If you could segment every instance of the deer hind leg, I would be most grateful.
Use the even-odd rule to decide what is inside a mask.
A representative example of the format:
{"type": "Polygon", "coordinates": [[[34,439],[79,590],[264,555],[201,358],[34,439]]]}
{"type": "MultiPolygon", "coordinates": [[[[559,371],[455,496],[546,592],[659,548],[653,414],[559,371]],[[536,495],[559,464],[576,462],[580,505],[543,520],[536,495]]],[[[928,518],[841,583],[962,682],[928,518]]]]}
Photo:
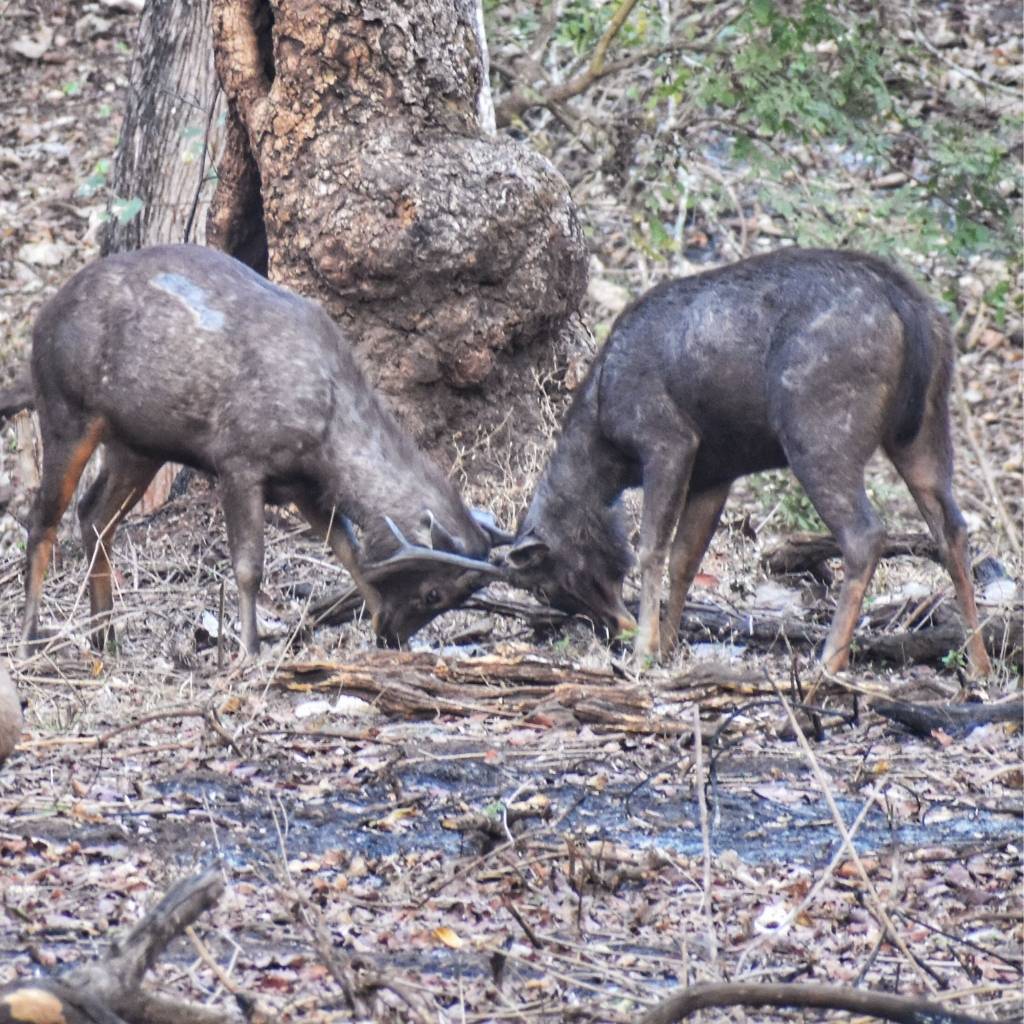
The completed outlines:
{"type": "Polygon", "coordinates": [[[259,648],[259,636],[257,626],[256,601],[262,578],[264,555],[264,483],[247,475],[222,472],[220,480],[228,540],[238,592],[239,620],[242,646],[246,654],[257,655],[259,648]]]}
{"type": "Polygon", "coordinates": [[[100,418],[76,421],[74,414],[64,409],[47,412],[44,408],[41,420],[41,431],[43,438],[43,467],[41,484],[32,507],[26,557],[26,600],[20,657],[29,657],[38,638],[38,618],[43,582],[49,562],[59,523],[70,502],[85,466],[102,439],[107,424],[100,418]]]}
{"type": "Polygon", "coordinates": [[[864,489],[863,474],[868,454],[854,452],[844,451],[840,465],[834,457],[826,459],[821,452],[803,454],[789,463],[813,504],[835,537],[843,558],[844,576],[836,609],[821,658],[826,670],[834,672],[845,668],[849,661],[850,647],[865,593],[878,562],[884,542],[885,530],[864,489]]]}
{"type": "Polygon", "coordinates": [[[661,652],[660,629],[660,603],[663,586],[663,576],[668,549],[679,522],[698,446],[698,439],[691,431],[688,436],[682,436],[669,452],[663,449],[644,460],[643,489],[643,507],[641,519],[639,561],[641,573],[641,590],[640,613],[635,649],[637,658],[659,657],[661,652]]]}
{"type": "Polygon", "coordinates": [[[78,504],[78,514],[83,544],[89,567],[90,608],[92,619],[91,642],[94,649],[100,651],[115,642],[114,628],[110,621],[112,606],[112,574],[109,552],[118,524],[143,494],[161,465],[161,461],[140,456],[125,448],[108,442],[104,448],[104,465],[99,475],[78,504]]]}
{"type": "Polygon", "coordinates": [[[678,642],[678,632],[687,595],[718,523],[732,483],[728,483],[718,487],[689,495],[678,524],[669,555],[669,595],[662,633],[662,653],[667,656],[678,642]]]}
{"type": "Polygon", "coordinates": [[[943,562],[952,580],[967,630],[967,651],[972,675],[980,679],[991,673],[991,664],[980,629],[974,589],[969,562],[966,525],[952,491],[952,450],[948,422],[944,414],[927,418],[915,440],[905,447],[887,446],[887,453],[907,485],[939,550],[943,562]]]}

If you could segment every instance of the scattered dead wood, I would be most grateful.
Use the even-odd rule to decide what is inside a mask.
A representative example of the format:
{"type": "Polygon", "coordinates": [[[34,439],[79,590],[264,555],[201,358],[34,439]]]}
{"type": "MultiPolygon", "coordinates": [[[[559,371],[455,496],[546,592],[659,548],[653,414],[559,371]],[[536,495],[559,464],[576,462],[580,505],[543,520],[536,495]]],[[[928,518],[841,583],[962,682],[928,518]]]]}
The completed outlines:
{"type": "Polygon", "coordinates": [[[657,1005],[640,1018],[640,1024],[673,1024],[688,1017],[703,1008],[730,1006],[776,1007],[834,1009],[863,1014],[903,1024],[987,1024],[980,1018],[950,1010],[938,1004],[915,998],[821,984],[800,984],[711,983],[687,987],[657,1005]]]}
{"type": "MultiPolygon", "coordinates": [[[[963,627],[954,610],[937,598],[925,601],[910,615],[901,614],[902,605],[877,609],[871,612],[871,623],[906,623],[905,632],[863,632],[855,637],[856,658],[873,658],[898,664],[936,663],[964,645],[963,627]]],[[[755,613],[745,613],[706,603],[687,603],[680,627],[679,638],[689,642],[737,642],[769,651],[781,644],[813,648],[823,642],[827,629],[815,622],[760,610],[755,613]]],[[[495,598],[483,592],[466,601],[466,608],[517,619],[535,631],[546,633],[563,625],[574,617],[535,602],[495,598]]],[[[982,627],[987,648],[999,657],[1019,666],[1024,662],[1024,621],[1018,616],[992,616],[982,627]]],[[[313,624],[340,624],[351,620],[359,611],[352,602],[350,590],[331,592],[310,608],[313,624]]],[[[890,555],[909,554],[929,555],[935,553],[930,541],[922,535],[909,534],[892,537],[886,550],[890,555]]],[[[806,535],[807,551],[838,555],[838,550],[830,537],[806,535]]],[[[794,546],[793,564],[809,571],[815,555],[801,555],[794,546]]]]}
{"type": "Polygon", "coordinates": [[[477,832],[490,839],[506,840],[512,837],[512,828],[521,822],[536,818],[549,819],[553,810],[552,804],[549,798],[543,794],[535,794],[529,799],[502,804],[493,808],[493,813],[486,811],[468,811],[459,815],[441,820],[441,827],[452,831],[477,832]]]}
{"type": "Polygon", "coordinates": [[[929,736],[938,729],[948,733],[965,733],[980,725],[1004,722],[1024,722],[1024,699],[1018,694],[1010,699],[995,703],[921,703],[877,698],[871,702],[871,707],[880,714],[903,725],[918,736],[929,736]]]}
{"type": "Polygon", "coordinates": [[[179,881],[149,913],[121,940],[115,943],[106,959],[72,968],[57,977],[15,983],[0,990],[0,1024],[163,1024],[230,1024],[266,1019],[249,1004],[245,1011],[212,1009],[172,997],[143,992],[140,987],[144,976],[171,941],[220,899],[224,886],[220,870],[214,866],[198,875],[179,881]]]}
{"type": "Polygon", "coordinates": [[[446,658],[427,652],[402,652],[380,651],[347,663],[320,662],[288,664],[279,672],[279,684],[300,691],[337,691],[369,701],[385,713],[393,716],[433,718],[440,714],[463,716],[480,713],[521,720],[537,714],[563,718],[567,712],[578,721],[600,729],[651,734],[686,734],[689,726],[651,715],[653,702],[649,687],[627,681],[613,671],[589,669],[573,664],[561,664],[534,656],[446,658]]]}
{"type": "MultiPolygon", "coordinates": [[[[708,605],[687,605],[679,635],[690,642],[714,640],[737,642],[770,650],[783,642],[795,646],[813,646],[824,640],[825,627],[793,617],[766,613],[744,614],[708,605]]],[[[963,627],[956,613],[945,601],[928,609],[930,624],[916,629],[893,633],[862,631],[855,636],[854,660],[877,659],[902,665],[941,662],[950,652],[962,649],[964,642],[963,627]]],[[[986,647],[1000,658],[1019,666],[1024,655],[1024,619],[1012,616],[990,616],[982,627],[986,647]]]]}
{"type": "MultiPolygon", "coordinates": [[[[822,566],[828,559],[841,558],[841,553],[835,539],[830,535],[807,533],[798,533],[790,535],[765,553],[762,560],[768,572],[774,575],[781,575],[807,572],[831,582],[832,572],[822,573],[822,566]]],[[[927,558],[937,562],[941,561],[937,548],[928,535],[918,533],[892,534],[888,537],[882,551],[881,558],[888,558],[908,556],[927,558]]]]}
{"type": "Polygon", "coordinates": [[[692,729],[681,721],[654,713],[655,698],[688,699],[709,707],[735,698],[774,692],[762,676],[713,662],[700,662],[685,674],[653,676],[640,681],[620,671],[587,668],[574,663],[561,663],[530,654],[475,657],[442,657],[429,652],[375,651],[348,662],[314,662],[286,664],[277,675],[276,685],[300,692],[337,692],[369,701],[383,713],[394,717],[435,718],[440,714],[463,716],[481,713],[549,727],[567,723],[588,724],[596,730],[686,736],[692,729]]]}
{"type": "MultiPolygon", "coordinates": [[[[900,665],[939,662],[964,644],[963,627],[954,609],[938,598],[930,598],[906,615],[901,614],[901,605],[871,610],[870,621],[880,627],[897,620],[908,628],[899,632],[860,632],[855,639],[855,658],[875,658],[900,665]]],[[[763,611],[746,613],[707,603],[687,603],[679,631],[680,639],[689,642],[736,642],[770,651],[784,644],[800,647],[814,647],[823,642],[827,628],[815,622],[763,611]]],[[[531,628],[544,632],[564,624],[571,616],[536,603],[496,599],[482,593],[474,597],[466,606],[495,614],[518,618],[531,628]]],[[[1024,619],[1012,616],[990,616],[982,628],[987,648],[998,657],[1019,666],[1024,662],[1024,619]]],[[[907,553],[914,542],[914,534],[892,539],[893,546],[902,544],[901,553],[907,553]]],[[[815,537],[815,541],[832,543],[829,538],[815,537]]],[[[923,554],[926,540],[918,536],[923,554]]]]}
{"type": "Polygon", "coordinates": [[[292,887],[289,892],[289,903],[296,921],[308,931],[318,955],[342,993],[349,1009],[360,1019],[376,1021],[385,1020],[401,1020],[424,1024],[445,1020],[445,1014],[429,990],[396,972],[380,969],[367,956],[349,954],[335,941],[325,921],[322,911],[292,887]]]}

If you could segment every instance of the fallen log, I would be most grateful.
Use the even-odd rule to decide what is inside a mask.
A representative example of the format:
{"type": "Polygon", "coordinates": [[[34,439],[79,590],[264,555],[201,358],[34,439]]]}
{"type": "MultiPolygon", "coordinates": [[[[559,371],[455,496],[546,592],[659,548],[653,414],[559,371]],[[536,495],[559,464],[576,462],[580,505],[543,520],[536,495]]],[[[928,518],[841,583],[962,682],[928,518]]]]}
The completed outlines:
{"type": "Polygon", "coordinates": [[[200,874],[177,882],[162,899],[124,938],[114,943],[106,959],[72,968],[55,977],[16,982],[0,989],[0,1024],[213,1024],[237,1024],[245,1020],[254,1024],[263,1016],[247,1002],[247,1010],[217,1009],[173,997],[142,991],[142,979],[171,941],[218,901],[225,885],[219,868],[214,865],[200,874]]]}
{"type": "MultiPolygon", "coordinates": [[[[945,622],[914,631],[888,634],[862,634],[855,637],[856,650],[854,658],[870,657],[903,665],[921,663],[943,663],[951,653],[961,650],[964,644],[963,627],[958,623],[945,622]]],[[[994,617],[982,625],[985,647],[997,657],[1020,668],[1024,660],[1024,622],[1014,617],[994,617]]]]}
{"type": "MultiPolygon", "coordinates": [[[[766,551],[761,559],[768,572],[774,575],[783,575],[807,572],[822,578],[821,567],[829,559],[838,559],[842,557],[838,544],[831,535],[799,533],[789,536],[766,551]]],[[[889,558],[909,556],[927,558],[936,562],[942,562],[937,547],[928,535],[918,533],[892,534],[887,537],[880,558],[889,558]]],[[[825,576],[826,581],[831,582],[831,575],[829,571],[825,576]]]]}
{"type": "Polygon", "coordinates": [[[445,658],[429,652],[377,651],[348,662],[306,662],[282,666],[275,684],[303,692],[336,691],[371,702],[383,713],[397,717],[434,718],[439,714],[462,716],[480,713],[524,721],[534,716],[557,717],[551,713],[566,710],[578,721],[599,729],[654,734],[688,734],[690,727],[679,722],[652,716],[653,700],[649,687],[626,681],[614,671],[586,668],[574,663],[559,663],[528,655],[507,657],[445,658]]]}
{"type": "Polygon", "coordinates": [[[873,699],[870,706],[881,715],[901,724],[917,735],[926,737],[939,730],[949,734],[964,734],[981,725],[1004,722],[1024,723],[1024,699],[1019,694],[1009,699],[994,703],[920,703],[880,698],[873,699]]]}
{"type": "Polygon", "coordinates": [[[867,1015],[901,1024],[988,1024],[980,1018],[959,1012],[919,998],[820,984],[707,983],[690,986],[670,996],[639,1018],[639,1024],[674,1024],[705,1008],[731,1006],[832,1009],[867,1015]]]}
{"type": "MultiPolygon", "coordinates": [[[[723,641],[751,645],[768,651],[785,646],[814,647],[823,641],[826,631],[825,627],[790,616],[734,612],[709,605],[686,605],[679,637],[690,642],[723,641]]],[[[951,653],[960,650],[964,644],[963,627],[953,608],[943,606],[933,611],[930,625],[907,631],[888,633],[861,629],[855,634],[852,655],[854,663],[874,659],[902,665],[921,663],[943,663],[951,653]]],[[[982,631],[987,649],[1001,659],[1018,666],[1024,663],[1024,618],[1011,616],[990,616],[983,624],[982,631]]]]}

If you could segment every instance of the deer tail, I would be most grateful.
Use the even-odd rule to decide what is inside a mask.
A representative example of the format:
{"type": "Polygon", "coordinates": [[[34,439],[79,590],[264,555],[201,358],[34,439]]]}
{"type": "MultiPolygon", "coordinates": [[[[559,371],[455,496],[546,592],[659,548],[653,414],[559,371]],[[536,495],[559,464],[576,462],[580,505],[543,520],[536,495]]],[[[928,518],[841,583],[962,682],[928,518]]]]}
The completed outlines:
{"type": "Polygon", "coordinates": [[[892,438],[897,446],[904,446],[915,440],[925,416],[936,369],[942,370],[948,360],[944,358],[950,346],[948,328],[931,303],[913,284],[905,280],[888,280],[888,297],[902,324],[904,340],[904,360],[896,398],[897,417],[895,421],[892,438]]]}

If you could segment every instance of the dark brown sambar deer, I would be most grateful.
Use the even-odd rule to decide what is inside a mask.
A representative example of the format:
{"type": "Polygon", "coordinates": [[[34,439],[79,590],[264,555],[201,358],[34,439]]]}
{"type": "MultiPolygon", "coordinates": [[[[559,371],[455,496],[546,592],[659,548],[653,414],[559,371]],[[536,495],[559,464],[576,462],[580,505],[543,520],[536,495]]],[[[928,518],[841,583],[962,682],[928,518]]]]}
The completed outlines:
{"type": "Polygon", "coordinates": [[[862,600],[879,556],[885,530],[864,492],[864,465],[880,445],[904,478],[929,528],[952,578],[967,627],[970,664],[977,675],[991,671],[978,626],[963,519],[952,493],[952,449],[947,405],[954,350],[947,325],[931,302],[899,271],[879,259],[852,252],[788,249],[660,285],[623,312],[568,409],[557,445],[507,555],[511,579],[561,609],[590,616],[616,633],[634,624],[621,599],[621,584],[632,560],[616,502],[625,488],[643,487],[640,535],[641,602],[636,648],[640,656],[660,654],[660,598],[666,557],[671,585],[665,618],[666,650],[675,640],[686,595],[718,522],[732,482],[741,475],[789,465],[834,536],[843,554],[844,579],[822,657],[829,670],[845,667],[862,600]]]}
{"type": "Polygon", "coordinates": [[[368,386],[341,331],[319,306],[269,282],[235,259],[212,249],[181,245],[155,247],[99,260],[74,275],[42,309],[34,326],[31,365],[43,444],[42,482],[33,507],[27,550],[26,601],[22,653],[27,656],[35,642],[42,585],[57,527],[84,467],[97,447],[104,446],[104,467],[79,504],[78,512],[87,556],[94,643],[102,647],[108,637],[112,597],[108,549],[117,525],[165,461],[181,462],[218,476],[238,594],[242,645],[251,654],[258,649],[256,597],[262,578],[264,503],[293,503],[330,544],[363,593],[377,634],[389,642],[401,642],[441,611],[458,604],[500,571],[485,560],[498,532],[487,517],[471,514],[440,470],[418,450],[368,386]],[[358,551],[350,520],[363,528],[362,552],[358,551]]]}

